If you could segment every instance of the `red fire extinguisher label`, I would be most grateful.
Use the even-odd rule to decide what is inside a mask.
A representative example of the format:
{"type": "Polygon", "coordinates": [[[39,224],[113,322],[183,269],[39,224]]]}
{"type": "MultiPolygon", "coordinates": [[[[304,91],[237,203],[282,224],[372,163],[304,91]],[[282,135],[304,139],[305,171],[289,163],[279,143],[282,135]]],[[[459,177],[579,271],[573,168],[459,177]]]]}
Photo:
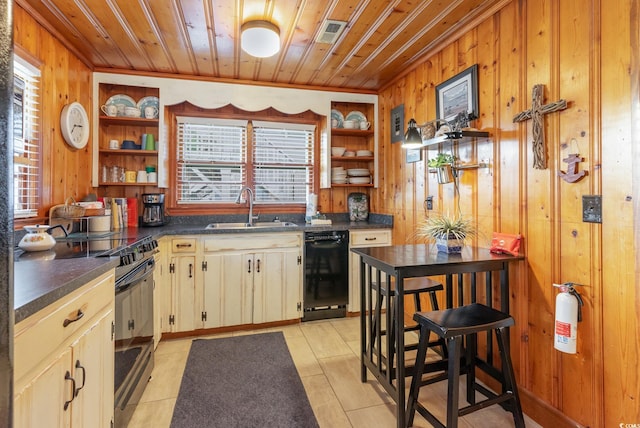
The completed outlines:
{"type": "Polygon", "coordinates": [[[571,324],[569,323],[564,322],[556,320],[555,325],[555,334],[560,336],[569,337],[571,336],[571,324]]]}

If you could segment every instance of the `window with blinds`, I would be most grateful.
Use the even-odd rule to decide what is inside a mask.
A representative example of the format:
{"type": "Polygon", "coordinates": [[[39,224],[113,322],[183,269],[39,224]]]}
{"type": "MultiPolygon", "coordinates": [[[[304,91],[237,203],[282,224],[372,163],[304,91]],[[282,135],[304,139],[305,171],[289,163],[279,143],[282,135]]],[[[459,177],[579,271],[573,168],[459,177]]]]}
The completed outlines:
{"type": "Polygon", "coordinates": [[[13,143],[14,161],[13,175],[14,189],[14,218],[21,218],[35,217],[38,213],[39,199],[39,185],[41,172],[40,157],[41,152],[40,143],[39,116],[39,92],[40,70],[15,55],[14,60],[13,129],[14,139],[13,143]]]}
{"type": "Polygon", "coordinates": [[[253,142],[252,149],[253,173],[256,203],[275,204],[302,204],[306,202],[307,196],[313,187],[314,126],[306,125],[253,121],[253,142]]]}
{"type": "Polygon", "coordinates": [[[248,186],[254,190],[256,204],[304,204],[313,186],[314,141],[315,127],[311,125],[261,121],[226,120],[189,117],[177,117],[177,204],[234,203],[241,187],[248,186]]]}

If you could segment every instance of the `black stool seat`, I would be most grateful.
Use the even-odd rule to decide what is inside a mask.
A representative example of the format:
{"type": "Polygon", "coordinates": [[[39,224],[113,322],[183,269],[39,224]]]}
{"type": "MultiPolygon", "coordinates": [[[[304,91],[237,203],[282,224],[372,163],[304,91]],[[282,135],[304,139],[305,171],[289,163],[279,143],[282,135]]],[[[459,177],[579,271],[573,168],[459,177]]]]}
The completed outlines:
{"type": "Polygon", "coordinates": [[[409,392],[406,414],[406,426],[412,426],[416,410],[436,427],[445,427],[441,422],[418,401],[420,387],[446,378],[448,382],[446,428],[457,428],[459,417],[495,404],[501,404],[513,413],[516,428],[524,427],[524,419],[510,356],[507,328],[514,325],[514,319],[505,313],[478,303],[468,305],[440,311],[419,312],[414,315],[414,319],[420,326],[420,336],[415,368],[409,392]],[[502,393],[497,394],[475,382],[476,334],[484,331],[495,331],[502,364],[502,393]],[[426,380],[422,379],[425,369],[425,358],[427,349],[430,345],[429,339],[430,331],[448,342],[447,368],[444,374],[426,380]],[[467,401],[470,405],[461,409],[458,408],[459,394],[459,377],[462,365],[467,377],[467,401]],[[475,403],[475,391],[484,394],[488,399],[475,403]],[[463,338],[467,338],[464,358],[462,358],[462,350],[463,338]]]}
{"type": "Polygon", "coordinates": [[[476,303],[460,307],[439,311],[419,312],[414,315],[414,320],[420,324],[424,324],[432,331],[444,338],[448,338],[453,336],[466,335],[478,332],[513,326],[514,322],[513,318],[507,314],[481,304],[476,303]]]}

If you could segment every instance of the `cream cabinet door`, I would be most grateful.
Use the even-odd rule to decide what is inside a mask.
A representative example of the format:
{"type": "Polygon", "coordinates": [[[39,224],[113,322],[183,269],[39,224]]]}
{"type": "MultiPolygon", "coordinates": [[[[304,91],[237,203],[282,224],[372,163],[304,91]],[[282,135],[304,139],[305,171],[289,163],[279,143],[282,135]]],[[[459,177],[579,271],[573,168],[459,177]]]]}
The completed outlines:
{"type": "Polygon", "coordinates": [[[71,403],[72,427],[110,427],[113,416],[114,406],[114,344],[112,339],[111,328],[114,317],[113,311],[109,311],[100,319],[82,336],[72,344],[72,374],[76,384],[76,396],[71,403]]]}
{"type": "MultiPolygon", "coordinates": [[[[355,230],[350,232],[350,248],[377,247],[391,245],[391,230],[385,229],[377,229],[373,230],[355,230]]],[[[361,299],[360,296],[360,256],[350,252],[349,263],[349,312],[360,312],[361,299]]]]}
{"type": "Polygon", "coordinates": [[[70,427],[71,415],[71,402],[74,392],[71,367],[72,365],[71,348],[67,348],[59,355],[21,391],[17,391],[14,395],[14,427],[70,427]],[[69,403],[65,409],[65,402],[69,403]]]}
{"type": "Polygon", "coordinates": [[[14,395],[14,426],[19,427],[110,427],[113,418],[114,394],[114,350],[112,336],[113,311],[109,310],[69,347],[65,348],[63,352],[57,357],[21,391],[14,395]]]}
{"type": "Polygon", "coordinates": [[[301,317],[300,305],[301,299],[302,267],[302,257],[300,248],[291,248],[287,249],[278,249],[267,252],[255,254],[256,268],[254,275],[253,322],[258,323],[295,319],[301,317]]]}
{"type": "Polygon", "coordinates": [[[161,252],[154,254],[154,259],[156,263],[153,275],[153,322],[154,330],[153,334],[154,340],[154,348],[157,348],[162,335],[163,315],[162,309],[163,307],[163,292],[165,287],[163,285],[163,270],[165,266],[163,266],[163,257],[161,252]]]}
{"type": "Polygon", "coordinates": [[[172,298],[168,326],[168,331],[173,332],[192,331],[199,327],[200,313],[198,310],[196,302],[196,279],[197,275],[196,270],[196,259],[195,255],[173,256],[170,261],[172,298]]]}
{"type": "Polygon", "coordinates": [[[204,328],[211,328],[247,324],[252,323],[253,289],[253,254],[244,252],[224,252],[220,253],[206,254],[202,257],[206,266],[204,273],[203,296],[203,311],[207,314],[204,323],[204,328]]]}

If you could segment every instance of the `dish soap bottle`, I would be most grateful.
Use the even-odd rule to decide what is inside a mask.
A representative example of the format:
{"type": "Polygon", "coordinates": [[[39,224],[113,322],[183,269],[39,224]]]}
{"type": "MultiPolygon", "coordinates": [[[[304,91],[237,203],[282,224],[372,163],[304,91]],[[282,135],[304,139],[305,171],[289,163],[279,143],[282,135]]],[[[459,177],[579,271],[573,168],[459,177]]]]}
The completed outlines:
{"type": "Polygon", "coordinates": [[[312,219],[316,213],[317,211],[317,195],[313,193],[310,193],[307,198],[305,221],[308,224],[310,224],[312,219]]]}

